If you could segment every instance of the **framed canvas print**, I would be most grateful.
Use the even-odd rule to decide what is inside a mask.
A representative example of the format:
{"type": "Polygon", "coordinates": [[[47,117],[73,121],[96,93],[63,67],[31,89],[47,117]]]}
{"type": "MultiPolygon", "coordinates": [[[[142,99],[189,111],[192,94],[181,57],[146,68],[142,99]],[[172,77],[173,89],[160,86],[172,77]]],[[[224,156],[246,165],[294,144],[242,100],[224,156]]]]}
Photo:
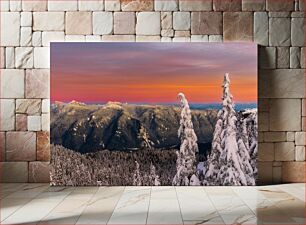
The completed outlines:
{"type": "Polygon", "coordinates": [[[257,45],[252,43],[51,43],[51,125],[50,129],[51,143],[51,184],[63,186],[106,186],[123,185],[150,186],[247,185],[256,185],[257,173],[257,45]]]}

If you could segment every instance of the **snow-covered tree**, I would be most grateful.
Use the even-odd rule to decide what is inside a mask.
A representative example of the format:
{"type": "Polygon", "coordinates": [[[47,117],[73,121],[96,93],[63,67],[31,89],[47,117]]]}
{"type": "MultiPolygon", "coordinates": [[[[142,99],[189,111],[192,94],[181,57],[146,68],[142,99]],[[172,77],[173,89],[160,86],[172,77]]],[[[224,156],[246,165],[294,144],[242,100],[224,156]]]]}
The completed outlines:
{"type": "Polygon", "coordinates": [[[177,152],[177,172],[173,180],[173,185],[190,185],[196,183],[195,178],[195,174],[196,168],[195,164],[196,160],[196,152],[198,152],[197,137],[194,131],[193,126],[191,113],[188,102],[183,93],[179,93],[178,96],[180,100],[182,110],[181,113],[180,126],[178,132],[178,136],[181,143],[179,152],[177,152]],[[193,176],[192,182],[191,184],[191,179],[193,176]]]}
{"type": "Polygon", "coordinates": [[[238,120],[239,122],[237,126],[240,132],[240,139],[243,143],[247,150],[249,154],[249,160],[253,170],[253,175],[256,179],[257,175],[257,167],[256,163],[257,157],[257,142],[258,138],[257,125],[257,109],[246,109],[241,111],[240,111],[238,115],[238,120]]]}
{"type": "Polygon", "coordinates": [[[159,186],[161,185],[159,177],[156,173],[156,169],[154,165],[151,162],[150,169],[149,182],[151,186],[159,186]]]}
{"type": "Polygon", "coordinates": [[[236,113],[234,109],[233,97],[230,92],[230,83],[229,74],[225,74],[224,79],[223,86],[223,107],[218,113],[212,144],[212,150],[208,160],[204,184],[207,185],[254,185],[255,183],[252,166],[250,164],[250,158],[247,147],[244,142],[240,137],[237,127],[237,120],[236,113]]]}
{"type": "Polygon", "coordinates": [[[136,160],[135,162],[136,168],[135,168],[133,176],[133,185],[136,186],[140,186],[142,185],[142,181],[140,173],[140,167],[138,162],[136,160]]]}

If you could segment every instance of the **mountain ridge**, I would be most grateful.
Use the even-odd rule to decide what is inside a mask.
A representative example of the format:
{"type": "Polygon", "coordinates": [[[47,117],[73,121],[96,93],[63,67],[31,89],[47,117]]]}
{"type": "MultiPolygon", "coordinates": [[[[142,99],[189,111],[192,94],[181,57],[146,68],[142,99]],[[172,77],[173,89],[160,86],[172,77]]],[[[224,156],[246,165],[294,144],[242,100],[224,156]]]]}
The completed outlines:
{"type": "MultiPolygon", "coordinates": [[[[73,101],[69,103],[55,102],[51,108],[51,143],[58,144],[81,153],[88,153],[106,149],[111,150],[135,150],[145,148],[155,148],[162,149],[175,148],[179,146],[179,140],[177,136],[177,131],[179,127],[180,111],[180,107],[174,106],[131,105],[117,102],[110,102],[104,105],[87,105],[84,103],[73,101]]],[[[195,130],[199,141],[199,145],[205,146],[205,151],[207,151],[214,129],[215,122],[217,114],[217,110],[192,110],[192,118],[195,130]]]]}

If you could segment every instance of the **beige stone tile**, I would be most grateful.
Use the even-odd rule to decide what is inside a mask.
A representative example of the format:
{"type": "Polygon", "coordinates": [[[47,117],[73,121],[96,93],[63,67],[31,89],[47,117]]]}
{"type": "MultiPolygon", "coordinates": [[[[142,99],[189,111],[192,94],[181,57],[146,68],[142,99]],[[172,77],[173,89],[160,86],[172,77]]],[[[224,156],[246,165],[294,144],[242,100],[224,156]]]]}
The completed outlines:
{"type": "Polygon", "coordinates": [[[32,13],[30,12],[21,12],[21,26],[30,27],[32,26],[32,13]]]}
{"type": "Polygon", "coordinates": [[[101,42],[101,36],[99,35],[86,35],[85,37],[85,41],[88,42],[101,42]]]}
{"type": "Polygon", "coordinates": [[[154,0],[121,0],[121,7],[122,11],[152,11],[154,8],[154,0]]]}
{"type": "Polygon", "coordinates": [[[305,162],[284,162],[282,168],[282,182],[287,183],[293,182],[297,183],[301,183],[306,181],[305,176],[305,162]]]}
{"type": "Polygon", "coordinates": [[[27,115],[25,114],[16,114],[16,131],[27,131],[27,115]]]}
{"type": "Polygon", "coordinates": [[[161,12],[161,28],[164,29],[172,29],[173,27],[173,20],[172,13],[170,12],[161,12]]]}
{"type": "Polygon", "coordinates": [[[160,21],[160,12],[140,12],[137,14],[136,33],[138,35],[160,35],[161,26],[160,21]],[[147,22],[147,21],[151,21],[149,25],[147,22]]]}
{"type": "Polygon", "coordinates": [[[136,15],[135,14],[134,12],[115,12],[114,15],[114,34],[135,34],[136,15]]]}
{"type": "Polygon", "coordinates": [[[15,66],[15,48],[13,47],[6,47],[5,50],[5,65],[6,69],[13,69],[15,66]]]}
{"type": "Polygon", "coordinates": [[[34,33],[33,31],[32,40],[32,45],[35,47],[41,47],[42,45],[42,32],[40,31],[35,31],[34,33]]]}
{"type": "Polygon", "coordinates": [[[283,68],[285,69],[290,67],[290,54],[289,47],[277,47],[277,68],[283,68]]]}
{"type": "Polygon", "coordinates": [[[285,139],[289,142],[294,142],[295,140],[295,133],[293,132],[287,132],[287,139],[285,139]]]}
{"type": "Polygon", "coordinates": [[[230,0],[226,1],[220,0],[213,0],[213,7],[214,11],[230,11],[234,12],[237,11],[241,11],[242,7],[242,4],[241,0],[230,0]]]}
{"type": "Polygon", "coordinates": [[[271,184],[273,179],[272,166],[272,162],[259,162],[257,163],[258,171],[258,180],[257,185],[261,185],[266,184],[264,185],[271,184]]]}
{"type": "Polygon", "coordinates": [[[208,35],[191,35],[191,42],[208,42],[208,35]]]}
{"type": "MultiPolygon", "coordinates": [[[[79,0],[78,3],[78,9],[81,11],[100,11],[104,9],[104,1],[102,0],[79,0]]],[[[105,0],[107,1],[109,0],[105,0]]]]}
{"type": "Polygon", "coordinates": [[[53,42],[64,42],[65,38],[65,33],[61,31],[57,31],[53,32],[45,31],[47,32],[42,32],[42,45],[45,46],[50,46],[50,43],[53,42]]]}
{"type": "Polygon", "coordinates": [[[290,68],[297,69],[301,68],[301,48],[297,47],[290,47],[290,68]]]}
{"type": "Polygon", "coordinates": [[[65,28],[66,34],[71,35],[81,35],[92,34],[92,13],[90,12],[66,12],[65,24],[65,28]]]}
{"type": "Polygon", "coordinates": [[[172,42],[172,38],[170,37],[161,37],[161,42],[172,42]]]}
{"type": "Polygon", "coordinates": [[[1,46],[19,46],[20,38],[20,13],[18,12],[1,12],[1,31],[0,42],[1,46]]]}
{"type": "Polygon", "coordinates": [[[49,132],[41,131],[42,132],[37,132],[37,160],[40,161],[50,161],[50,139],[49,132]]]}
{"type": "Polygon", "coordinates": [[[279,142],[286,141],[287,137],[286,132],[265,132],[264,135],[264,141],[267,142],[279,142]]]}
{"type": "Polygon", "coordinates": [[[2,0],[4,1],[0,1],[0,10],[1,12],[5,12],[9,11],[9,0],[2,0]]]}
{"type": "Polygon", "coordinates": [[[174,36],[177,37],[189,37],[190,39],[191,34],[190,36],[190,31],[189,30],[187,31],[175,31],[174,36]]]}
{"type": "Polygon", "coordinates": [[[31,47],[19,47],[15,48],[15,67],[19,69],[22,69],[33,68],[33,48],[31,47]]]}
{"type": "Polygon", "coordinates": [[[222,26],[223,20],[222,13],[220,12],[192,12],[191,15],[191,33],[197,35],[202,34],[200,35],[207,34],[216,34],[214,35],[222,34],[222,30],[223,24],[222,26]]]}
{"type": "Polygon", "coordinates": [[[66,35],[65,37],[65,41],[68,42],[85,42],[86,38],[85,40],[85,35],[66,35]]]}
{"type": "Polygon", "coordinates": [[[270,18],[269,21],[269,45],[272,46],[278,46],[276,47],[283,46],[290,46],[291,41],[290,40],[290,18],[270,18]]]}
{"type": "Polygon", "coordinates": [[[64,12],[34,12],[33,15],[33,30],[36,31],[63,31],[65,27],[64,24],[65,17],[64,16],[64,12]]]}
{"type": "Polygon", "coordinates": [[[223,16],[223,30],[224,40],[227,41],[252,41],[253,39],[253,14],[249,12],[225,12],[223,16]]]}
{"type": "Polygon", "coordinates": [[[172,29],[169,29],[165,30],[161,30],[161,36],[164,37],[173,37],[174,35],[174,30],[172,29]]]}
{"type": "Polygon", "coordinates": [[[190,0],[179,0],[179,7],[180,11],[212,11],[212,0],[196,0],[191,2],[190,0]]]}
{"type": "Polygon", "coordinates": [[[273,0],[267,0],[266,3],[267,12],[268,11],[293,11],[294,7],[294,0],[279,0],[281,1],[273,0]]]}
{"type": "Polygon", "coordinates": [[[20,46],[31,46],[32,40],[32,28],[30,27],[21,27],[20,46]]]}
{"type": "Polygon", "coordinates": [[[120,11],[121,7],[120,2],[120,0],[106,0],[105,3],[105,11],[120,11]]]}
{"type": "Polygon", "coordinates": [[[43,68],[50,68],[50,48],[48,47],[35,47],[34,50],[34,68],[38,69],[43,68]]]}
{"type": "Polygon", "coordinates": [[[274,161],[274,143],[259,143],[258,146],[258,160],[262,162],[273,161],[274,161]]]}
{"type": "Polygon", "coordinates": [[[33,132],[8,132],[6,135],[6,159],[9,161],[32,161],[36,159],[36,134],[33,132]]]}
{"type": "Polygon", "coordinates": [[[275,69],[276,67],[276,48],[274,47],[259,47],[259,68],[264,69],[275,69]]]}
{"type": "Polygon", "coordinates": [[[304,70],[298,69],[278,69],[276,70],[259,70],[258,84],[259,90],[258,94],[260,98],[304,98],[305,93],[304,80],[305,80],[304,75],[304,70]]]}
{"type": "Polygon", "coordinates": [[[49,98],[50,96],[50,89],[49,85],[50,81],[50,74],[49,70],[41,69],[36,69],[32,70],[27,70],[26,73],[26,98],[49,98]]]}
{"type": "Polygon", "coordinates": [[[303,47],[305,42],[304,27],[304,18],[292,18],[291,23],[291,38],[292,46],[296,46],[303,47]]]}
{"type": "Polygon", "coordinates": [[[30,115],[40,114],[41,112],[41,100],[39,99],[17,99],[16,102],[16,113],[24,113],[30,115]]]}
{"type": "Polygon", "coordinates": [[[24,96],[24,72],[23,70],[11,69],[3,69],[0,71],[1,75],[1,92],[0,94],[1,98],[23,98],[24,96]]]}
{"type": "Polygon", "coordinates": [[[223,42],[223,36],[221,35],[209,35],[209,42],[223,42]]]}
{"type": "Polygon", "coordinates": [[[1,107],[0,114],[0,119],[1,117],[0,124],[0,130],[3,131],[10,131],[15,129],[15,100],[13,99],[0,99],[0,109],[1,107]]]}
{"type": "Polygon", "coordinates": [[[160,42],[161,37],[159,36],[136,36],[136,42],[160,42]]]}
{"type": "Polygon", "coordinates": [[[50,99],[43,99],[42,102],[42,113],[49,113],[50,111],[50,99]]]}
{"type": "Polygon", "coordinates": [[[28,162],[0,162],[2,174],[1,179],[2,182],[15,182],[19,183],[23,182],[28,182],[28,162]]]}
{"type": "Polygon", "coordinates": [[[42,130],[41,121],[41,116],[28,116],[27,119],[28,130],[31,131],[40,131],[42,130]]]}
{"type": "Polygon", "coordinates": [[[173,29],[176,30],[190,30],[191,24],[191,16],[190,12],[173,12],[173,29]]]}
{"type": "Polygon", "coordinates": [[[45,0],[22,0],[22,10],[25,11],[40,11],[40,12],[48,10],[47,9],[47,1],[45,0]]]}
{"type": "Polygon", "coordinates": [[[48,0],[48,11],[77,11],[78,9],[78,0],[71,0],[67,1],[63,0],[48,0]]]}
{"type": "Polygon", "coordinates": [[[295,144],[298,145],[302,145],[304,146],[306,144],[305,141],[306,132],[296,132],[295,135],[295,144]]]}
{"type": "Polygon", "coordinates": [[[242,10],[245,11],[264,11],[265,9],[265,0],[242,0],[242,10]]]}
{"type": "Polygon", "coordinates": [[[278,161],[294,161],[295,157],[295,149],[294,142],[278,142],[280,143],[275,143],[275,160],[278,161]]]}
{"type": "Polygon", "coordinates": [[[168,0],[166,1],[154,1],[154,10],[157,11],[178,11],[179,1],[177,0],[168,0]]]}
{"type": "Polygon", "coordinates": [[[113,30],[113,13],[111,12],[93,12],[93,34],[102,35],[108,34],[112,34],[113,30]]]}
{"type": "Polygon", "coordinates": [[[48,113],[44,113],[41,115],[42,125],[42,131],[50,131],[50,114],[48,113]]]}
{"type": "Polygon", "coordinates": [[[295,161],[305,161],[305,146],[296,146],[295,149],[295,161]]]}
{"type": "Polygon", "coordinates": [[[268,46],[269,42],[269,28],[268,17],[268,13],[266,12],[255,12],[254,15],[254,41],[259,44],[264,46],[268,46]]]}
{"type": "Polygon", "coordinates": [[[271,131],[297,131],[301,130],[301,100],[299,99],[274,99],[270,101],[270,112],[269,116],[270,128],[271,131]]]}
{"type": "Polygon", "coordinates": [[[175,42],[190,42],[191,40],[191,38],[189,37],[173,37],[172,41],[175,42]]]}
{"type": "Polygon", "coordinates": [[[48,183],[50,180],[50,167],[49,162],[29,162],[29,182],[36,183],[48,183]]]}

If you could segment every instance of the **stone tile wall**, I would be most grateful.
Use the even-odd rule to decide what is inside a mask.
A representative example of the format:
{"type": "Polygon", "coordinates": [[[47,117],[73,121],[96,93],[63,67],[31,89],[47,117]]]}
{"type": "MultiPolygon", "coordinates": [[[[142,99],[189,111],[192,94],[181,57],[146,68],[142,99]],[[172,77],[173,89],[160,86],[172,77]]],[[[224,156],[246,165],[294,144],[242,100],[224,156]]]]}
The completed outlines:
{"type": "Polygon", "coordinates": [[[304,19],[304,0],[104,0],[1,0],[0,79],[0,162],[3,182],[48,182],[48,162],[50,158],[49,145],[49,66],[49,47],[51,41],[113,41],[210,42],[235,41],[253,41],[259,44],[259,164],[259,183],[263,184],[289,182],[305,182],[305,85],[304,70],[305,66],[304,19]]]}

